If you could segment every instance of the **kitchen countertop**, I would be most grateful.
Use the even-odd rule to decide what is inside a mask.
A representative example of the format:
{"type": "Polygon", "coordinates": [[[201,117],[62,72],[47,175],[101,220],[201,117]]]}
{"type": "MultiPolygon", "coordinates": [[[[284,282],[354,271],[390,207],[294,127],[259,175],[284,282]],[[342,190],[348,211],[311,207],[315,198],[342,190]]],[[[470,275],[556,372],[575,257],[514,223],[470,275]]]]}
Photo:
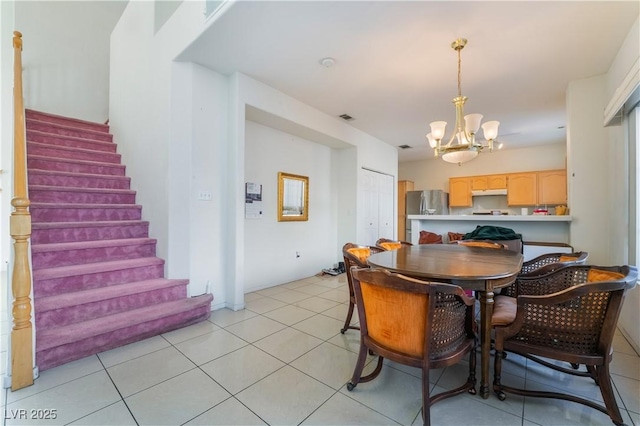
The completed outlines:
{"type": "Polygon", "coordinates": [[[406,219],[411,220],[447,221],[471,221],[494,222],[571,222],[572,218],[568,215],[408,215],[406,219]]]}

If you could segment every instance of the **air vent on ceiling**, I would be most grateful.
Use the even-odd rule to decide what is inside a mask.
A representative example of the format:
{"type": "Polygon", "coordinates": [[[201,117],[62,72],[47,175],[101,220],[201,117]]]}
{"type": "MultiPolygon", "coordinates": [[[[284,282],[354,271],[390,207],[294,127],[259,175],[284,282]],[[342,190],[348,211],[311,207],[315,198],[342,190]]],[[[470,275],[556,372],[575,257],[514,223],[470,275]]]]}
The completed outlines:
{"type": "Polygon", "coordinates": [[[412,148],[411,146],[404,144],[406,145],[401,145],[397,148],[403,149],[407,149],[412,148]]]}
{"type": "Polygon", "coordinates": [[[353,120],[353,117],[347,114],[343,114],[339,116],[341,118],[345,120],[345,121],[349,121],[353,120]]]}

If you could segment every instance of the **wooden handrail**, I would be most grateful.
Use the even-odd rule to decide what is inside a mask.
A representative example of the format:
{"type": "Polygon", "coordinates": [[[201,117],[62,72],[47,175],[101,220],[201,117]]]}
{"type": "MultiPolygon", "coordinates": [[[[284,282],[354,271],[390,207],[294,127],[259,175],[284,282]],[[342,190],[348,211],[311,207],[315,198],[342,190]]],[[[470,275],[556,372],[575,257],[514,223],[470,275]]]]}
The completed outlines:
{"type": "Polygon", "coordinates": [[[31,220],[27,190],[25,125],[25,112],[23,102],[22,77],[22,33],[14,31],[13,43],[14,51],[14,154],[13,175],[14,191],[11,203],[14,208],[10,220],[10,232],[14,242],[14,252],[12,280],[13,304],[12,314],[13,318],[13,326],[11,334],[11,389],[15,391],[33,384],[33,348],[31,316],[31,270],[29,262],[29,241],[31,234],[31,220]]]}

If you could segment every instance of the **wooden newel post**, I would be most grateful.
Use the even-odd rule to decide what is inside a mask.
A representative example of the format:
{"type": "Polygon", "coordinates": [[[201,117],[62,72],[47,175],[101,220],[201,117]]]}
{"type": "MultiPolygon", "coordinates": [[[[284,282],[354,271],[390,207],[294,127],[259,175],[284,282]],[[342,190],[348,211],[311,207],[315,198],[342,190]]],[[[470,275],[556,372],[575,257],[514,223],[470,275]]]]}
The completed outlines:
{"type": "Polygon", "coordinates": [[[14,210],[11,214],[10,223],[10,232],[14,242],[14,253],[12,277],[13,309],[12,308],[13,324],[11,335],[11,387],[13,391],[33,384],[33,349],[31,315],[31,269],[29,263],[29,239],[31,235],[31,220],[29,209],[30,202],[27,195],[26,156],[25,129],[25,115],[23,102],[21,53],[22,49],[22,34],[14,30],[13,45],[14,51],[14,197],[11,202],[14,210]]]}

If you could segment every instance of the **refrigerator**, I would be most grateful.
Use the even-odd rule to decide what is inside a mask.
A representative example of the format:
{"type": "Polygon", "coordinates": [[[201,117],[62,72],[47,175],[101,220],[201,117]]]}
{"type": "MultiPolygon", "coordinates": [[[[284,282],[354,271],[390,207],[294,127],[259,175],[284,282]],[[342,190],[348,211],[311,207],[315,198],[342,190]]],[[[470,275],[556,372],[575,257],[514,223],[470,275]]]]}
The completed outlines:
{"type": "MultiPolygon", "coordinates": [[[[423,190],[421,191],[408,191],[406,194],[406,215],[427,215],[429,209],[434,209],[434,215],[449,215],[448,193],[442,190],[423,190]]],[[[406,241],[411,241],[411,220],[406,220],[406,241]]]]}

